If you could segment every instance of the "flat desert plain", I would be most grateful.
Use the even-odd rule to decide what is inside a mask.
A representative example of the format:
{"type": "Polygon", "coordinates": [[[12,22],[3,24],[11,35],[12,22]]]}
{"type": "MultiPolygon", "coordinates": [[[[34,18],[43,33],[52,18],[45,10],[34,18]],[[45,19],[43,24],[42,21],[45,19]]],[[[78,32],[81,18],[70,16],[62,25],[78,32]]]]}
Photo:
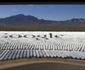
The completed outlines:
{"type": "Polygon", "coordinates": [[[12,60],[4,61],[0,61],[0,70],[85,70],[85,60],[79,60],[73,59],[69,59],[55,58],[33,58],[29,59],[24,59],[14,60],[10,61],[12,60]]]}

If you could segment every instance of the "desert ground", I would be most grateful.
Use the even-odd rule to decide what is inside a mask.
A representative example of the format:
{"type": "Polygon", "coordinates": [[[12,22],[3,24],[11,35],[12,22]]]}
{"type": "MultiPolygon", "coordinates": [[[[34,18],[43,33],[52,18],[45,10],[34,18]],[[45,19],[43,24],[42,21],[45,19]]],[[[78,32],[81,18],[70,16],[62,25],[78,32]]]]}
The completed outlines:
{"type": "Polygon", "coordinates": [[[0,70],[85,70],[85,60],[79,60],[73,59],[69,59],[55,58],[33,58],[29,59],[25,59],[13,60],[4,61],[0,61],[0,70]]]}

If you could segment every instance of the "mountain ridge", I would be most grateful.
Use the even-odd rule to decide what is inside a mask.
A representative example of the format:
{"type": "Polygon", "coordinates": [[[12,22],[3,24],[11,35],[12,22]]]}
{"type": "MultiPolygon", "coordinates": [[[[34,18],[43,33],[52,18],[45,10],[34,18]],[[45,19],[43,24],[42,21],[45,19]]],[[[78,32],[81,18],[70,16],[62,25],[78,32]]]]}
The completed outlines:
{"type": "Polygon", "coordinates": [[[0,31],[85,31],[85,19],[83,18],[73,18],[69,20],[59,21],[50,20],[40,19],[34,16],[28,15],[19,14],[17,15],[13,15],[9,17],[4,18],[0,18],[0,31]]]}
{"type": "Polygon", "coordinates": [[[46,25],[50,25],[63,26],[85,26],[85,19],[83,18],[73,18],[69,20],[59,21],[55,20],[57,21],[51,20],[39,19],[36,17],[31,15],[17,14],[18,15],[14,15],[4,18],[0,18],[0,24],[4,25],[2,24],[7,25],[21,25],[22,24],[23,25],[32,24],[36,25],[34,24],[46,25]]]}

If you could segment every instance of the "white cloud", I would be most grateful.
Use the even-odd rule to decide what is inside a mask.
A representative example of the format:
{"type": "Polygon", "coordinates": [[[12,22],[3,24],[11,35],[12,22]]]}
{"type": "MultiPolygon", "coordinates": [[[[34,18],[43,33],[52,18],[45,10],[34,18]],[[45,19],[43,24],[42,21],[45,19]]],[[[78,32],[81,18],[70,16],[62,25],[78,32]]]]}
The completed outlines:
{"type": "Polygon", "coordinates": [[[14,12],[19,11],[17,9],[13,9],[14,12]]]}
{"type": "Polygon", "coordinates": [[[28,5],[31,6],[35,6],[33,5],[28,5]]]}

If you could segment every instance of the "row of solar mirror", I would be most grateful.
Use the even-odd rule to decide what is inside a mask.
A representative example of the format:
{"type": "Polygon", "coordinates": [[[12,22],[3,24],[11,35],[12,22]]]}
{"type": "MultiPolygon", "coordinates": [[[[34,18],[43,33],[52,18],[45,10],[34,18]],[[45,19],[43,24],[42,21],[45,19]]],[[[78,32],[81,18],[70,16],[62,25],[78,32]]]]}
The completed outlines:
{"type": "MultiPolygon", "coordinates": [[[[59,43],[53,43],[55,44],[51,43],[47,43],[42,47],[41,48],[41,43],[39,42],[36,43],[36,42],[32,44],[30,43],[29,42],[30,45],[22,43],[13,43],[15,45],[12,45],[12,43],[7,44],[2,43],[1,45],[0,43],[0,48],[3,49],[27,49],[31,48],[29,49],[33,48],[37,49],[35,48],[40,49],[56,49],[57,47],[58,51],[60,48],[60,50],[64,50],[64,49],[68,50],[69,46],[70,48],[73,47],[80,47],[78,48],[84,47],[84,44],[80,44],[82,43],[78,44],[74,43],[75,44],[71,44],[59,43]],[[24,44],[24,45],[23,46],[23,44],[24,44]],[[36,45],[35,46],[35,44],[36,44],[36,45]],[[68,47],[68,48],[67,49],[67,47],[68,47]]],[[[43,42],[42,46],[44,44],[43,42]]],[[[84,49],[83,48],[83,50],[84,50],[84,49]]],[[[81,51],[81,50],[80,49],[80,51],[81,51]]]]}
{"type": "Polygon", "coordinates": [[[26,46],[19,45],[17,44],[14,45],[10,44],[12,45],[8,44],[10,45],[0,44],[0,49],[4,49],[5,50],[6,49],[8,50],[13,49],[11,50],[16,49],[34,49],[47,50],[58,50],[71,51],[83,51],[84,53],[85,49],[85,46],[82,44],[57,44],[59,43],[55,44],[56,43],[52,44],[48,44],[46,45],[38,43],[39,44],[30,44],[26,46]]]}
{"type": "Polygon", "coordinates": [[[37,47],[33,45],[29,45],[29,48],[28,47],[24,47],[24,46],[18,46],[16,47],[16,46],[11,46],[9,45],[10,47],[6,46],[4,47],[2,46],[2,48],[1,49],[25,49],[26,48],[26,49],[29,49],[30,48],[30,49],[35,48],[36,49],[37,48],[37,49],[56,49],[57,48],[57,50],[69,50],[70,49],[70,50],[73,50],[75,48],[76,50],[79,48],[80,52],[81,50],[80,49],[81,49],[81,47],[83,48],[84,51],[84,48],[83,48],[84,46],[83,47],[82,46],[70,46],[70,48],[69,48],[69,46],[65,46],[63,45],[63,46],[59,46],[59,45],[53,46],[53,45],[47,45],[47,46],[45,46],[43,45],[41,46],[41,45],[37,45],[37,47]],[[55,47],[55,48],[54,47],[55,47]],[[72,48],[72,49],[71,49],[72,48]],[[77,49],[76,48],[77,48],[77,49]]]}
{"type": "Polygon", "coordinates": [[[68,58],[72,58],[77,59],[75,58],[80,59],[85,59],[85,52],[80,52],[70,51],[72,52],[67,51],[63,51],[51,50],[0,50],[0,60],[7,60],[14,59],[25,58],[38,57],[36,58],[42,57],[46,57],[44,58],[48,57],[52,57],[50,58],[56,57],[54,58],[58,57],[65,58],[67,57],[68,58]]]}

